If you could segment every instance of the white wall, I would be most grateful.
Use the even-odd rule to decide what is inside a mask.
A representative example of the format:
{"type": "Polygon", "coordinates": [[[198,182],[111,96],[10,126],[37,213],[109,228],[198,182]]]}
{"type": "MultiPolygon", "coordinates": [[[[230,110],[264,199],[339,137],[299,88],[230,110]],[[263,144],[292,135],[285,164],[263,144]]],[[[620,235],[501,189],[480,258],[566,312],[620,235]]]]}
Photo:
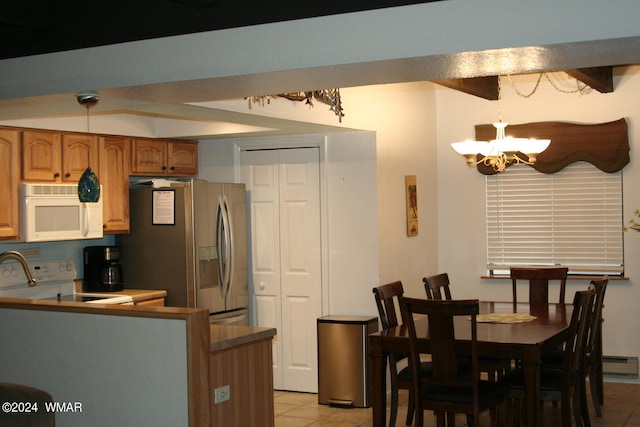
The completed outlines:
{"type": "MultiPolygon", "coordinates": [[[[474,125],[494,122],[497,118],[498,108],[496,100],[492,102],[446,89],[437,89],[436,94],[438,109],[438,226],[439,230],[438,251],[438,265],[441,271],[447,271],[456,287],[456,296],[510,301],[510,280],[481,280],[480,276],[486,273],[484,176],[466,166],[463,159],[450,148],[450,143],[474,137],[474,125]]],[[[640,115],[636,103],[640,88],[640,66],[623,69],[624,75],[615,75],[615,92],[607,94],[592,93],[588,95],[558,93],[544,78],[535,94],[527,99],[518,96],[505,78],[503,92],[503,121],[515,124],[543,121],[563,121],[581,123],[600,123],[627,118],[631,149],[631,162],[623,169],[624,191],[624,218],[626,222],[640,206],[640,193],[636,185],[640,180],[640,152],[637,148],[640,140],[640,115]]],[[[605,355],[640,356],[640,337],[633,332],[633,325],[640,324],[640,315],[636,303],[640,298],[640,289],[637,285],[640,268],[636,260],[640,255],[640,234],[632,232],[625,235],[625,272],[630,281],[610,281],[606,296],[604,314],[604,351],[605,355]]],[[[533,76],[514,78],[517,88],[524,93],[530,92],[536,82],[533,76]]],[[[571,299],[574,292],[586,286],[586,282],[570,280],[567,290],[567,300],[571,299]]],[[[572,89],[565,83],[561,88],[572,89]]]]}
{"type": "MultiPolygon", "coordinates": [[[[424,294],[421,278],[437,269],[437,243],[438,235],[436,203],[437,197],[436,153],[434,149],[436,134],[436,117],[434,85],[427,82],[370,86],[343,90],[343,100],[347,114],[344,123],[354,127],[376,131],[377,138],[377,158],[379,257],[379,285],[401,279],[407,294],[417,296],[424,294]],[[405,175],[416,175],[418,190],[419,234],[412,237],[407,237],[406,216],[405,175]]],[[[369,288],[368,295],[361,296],[374,302],[369,288]]]]}
{"type": "Polygon", "coordinates": [[[376,143],[375,134],[371,132],[333,133],[327,136],[326,190],[328,245],[326,249],[329,284],[328,307],[324,310],[325,314],[340,315],[373,315],[377,312],[372,303],[371,289],[378,284],[379,270],[378,261],[379,247],[376,164],[376,143]]]}

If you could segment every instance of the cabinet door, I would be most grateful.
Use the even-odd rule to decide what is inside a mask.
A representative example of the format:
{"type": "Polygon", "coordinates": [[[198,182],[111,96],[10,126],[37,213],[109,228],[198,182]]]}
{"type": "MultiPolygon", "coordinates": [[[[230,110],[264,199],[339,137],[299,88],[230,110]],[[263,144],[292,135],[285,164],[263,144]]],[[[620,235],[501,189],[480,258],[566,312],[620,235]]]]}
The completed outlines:
{"type": "Polygon", "coordinates": [[[60,134],[56,132],[28,130],[24,130],[22,137],[22,175],[24,180],[31,181],[36,181],[53,182],[61,180],[61,150],[60,134]]]}
{"type": "Polygon", "coordinates": [[[18,194],[18,188],[20,176],[20,159],[19,155],[20,135],[20,131],[12,129],[0,129],[0,199],[3,203],[0,203],[0,239],[13,239],[19,237],[19,226],[18,207],[19,203],[18,194]]]}
{"type": "Polygon", "coordinates": [[[132,139],[132,175],[164,175],[167,171],[167,166],[166,162],[167,156],[167,143],[164,141],[159,141],[147,139],[132,139]]]}
{"type": "Polygon", "coordinates": [[[168,173],[172,175],[183,176],[197,176],[198,172],[198,147],[197,143],[189,142],[168,142],[168,161],[169,169],[168,173]]]}
{"type": "Polygon", "coordinates": [[[104,234],[126,233],[129,231],[129,185],[130,163],[130,139],[123,137],[100,137],[99,141],[100,161],[100,174],[99,178],[102,185],[103,212],[104,234]]]}
{"type": "Polygon", "coordinates": [[[62,181],[67,182],[78,182],[83,173],[89,166],[100,179],[100,174],[98,158],[98,140],[96,136],[89,136],[85,134],[62,134],[62,181]]]}

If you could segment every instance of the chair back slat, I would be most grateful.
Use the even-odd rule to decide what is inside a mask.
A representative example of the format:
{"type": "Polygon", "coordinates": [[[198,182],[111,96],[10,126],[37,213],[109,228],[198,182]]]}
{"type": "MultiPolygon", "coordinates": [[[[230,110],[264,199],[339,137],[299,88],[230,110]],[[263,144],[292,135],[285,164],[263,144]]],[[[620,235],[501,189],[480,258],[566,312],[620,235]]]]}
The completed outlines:
{"type": "Polygon", "coordinates": [[[455,337],[453,321],[453,317],[449,316],[437,315],[433,314],[429,316],[429,325],[438,325],[435,327],[429,327],[429,335],[433,342],[439,343],[431,349],[431,357],[433,368],[435,378],[450,378],[458,376],[458,365],[449,361],[456,360],[455,337]]]}

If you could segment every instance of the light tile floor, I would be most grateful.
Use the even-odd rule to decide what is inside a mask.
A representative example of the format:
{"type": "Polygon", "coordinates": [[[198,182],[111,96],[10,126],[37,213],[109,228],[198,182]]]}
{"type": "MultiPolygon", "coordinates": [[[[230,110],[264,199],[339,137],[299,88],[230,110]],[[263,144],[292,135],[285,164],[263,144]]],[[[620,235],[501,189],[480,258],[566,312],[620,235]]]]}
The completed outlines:
{"type": "MultiPolygon", "coordinates": [[[[318,404],[316,394],[274,391],[275,427],[329,426],[336,427],[371,426],[371,408],[337,408],[318,404]]],[[[602,418],[597,418],[591,409],[591,423],[593,427],[640,427],[640,384],[633,384],[605,382],[605,404],[602,418]]],[[[550,403],[546,403],[543,408],[543,426],[553,427],[562,425],[559,407],[554,408],[550,403]]],[[[398,419],[395,426],[400,427],[405,426],[407,395],[406,391],[401,390],[398,419]]],[[[425,417],[425,427],[435,426],[435,418],[426,412],[425,417]]],[[[495,425],[486,413],[481,420],[481,426],[495,425]]],[[[456,420],[456,426],[466,426],[466,417],[458,416],[456,420]]]]}

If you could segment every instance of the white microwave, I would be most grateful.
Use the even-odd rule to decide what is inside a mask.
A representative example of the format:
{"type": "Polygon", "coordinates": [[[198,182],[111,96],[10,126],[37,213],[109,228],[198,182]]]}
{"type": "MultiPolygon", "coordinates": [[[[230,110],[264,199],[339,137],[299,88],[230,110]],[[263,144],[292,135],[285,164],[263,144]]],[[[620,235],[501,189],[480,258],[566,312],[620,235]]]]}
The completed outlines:
{"type": "Polygon", "coordinates": [[[21,183],[19,191],[20,229],[21,234],[20,241],[29,242],[74,240],[83,239],[94,239],[103,237],[103,219],[102,196],[97,203],[89,203],[81,202],[78,197],[77,184],[43,184],[21,183]]]}

